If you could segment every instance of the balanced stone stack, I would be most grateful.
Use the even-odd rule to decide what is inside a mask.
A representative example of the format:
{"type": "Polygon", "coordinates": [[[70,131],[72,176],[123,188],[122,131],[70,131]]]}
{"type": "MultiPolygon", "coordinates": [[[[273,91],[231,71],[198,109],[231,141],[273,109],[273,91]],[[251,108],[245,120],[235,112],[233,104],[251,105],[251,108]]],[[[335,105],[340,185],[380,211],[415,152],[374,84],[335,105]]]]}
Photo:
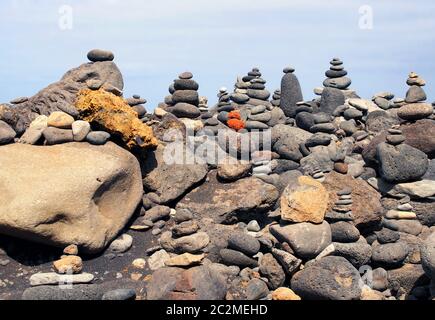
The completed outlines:
{"type": "Polygon", "coordinates": [[[298,78],[294,74],[295,69],[291,67],[287,67],[283,70],[284,74],[281,82],[280,103],[280,107],[284,112],[287,117],[295,118],[296,114],[297,103],[302,102],[303,98],[301,87],[298,78]]]}
{"type": "Polygon", "coordinates": [[[272,97],[272,99],[271,104],[275,107],[280,107],[281,101],[281,90],[279,89],[275,91],[272,97]]]}
{"type": "Polygon", "coordinates": [[[138,113],[138,117],[144,122],[148,121],[150,119],[147,117],[147,111],[144,105],[147,103],[147,100],[140,97],[142,96],[139,95],[134,95],[130,98],[127,98],[126,101],[133,109],[135,111],[138,113]]]}
{"type": "Polygon", "coordinates": [[[344,68],[343,63],[339,58],[335,58],[330,62],[331,66],[330,69],[325,73],[327,78],[323,83],[324,87],[329,88],[334,88],[342,90],[347,90],[349,86],[350,86],[352,82],[350,78],[346,77],[348,73],[344,68]]]}
{"type": "Polygon", "coordinates": [[[248,116],[248,120],[246,121],[245,128],[248,130],[265,130],[269,129],[268,123],[272,118],[271,112],[269,111],[265,105],[259,105],[255,106],[251,106],[253,107],[249,110],[248,116]]]}
{"type": "Polygon", "coordinates": [[[259,105],[264,105],[271,109],[271,105],[269,99],[271,94],[266,88],[266,80],[262,79],[262,75],[258,68],[253,68],[242,80],[246,83],[248,83],[246,93],[249,98],[248,104],[256,106],[259,105]]]}
{"type": "Polygon", "coordinates": [[[234,110],[234,107],[231,102],[231,97],[229,93],[228,92],[227,88],[223,87],[219,90],[218,97],[217,111],[220,113],[221,112],[230,112],[234,110]]]}
{"type": "Polygon", "coordinates": [[[255,238],[248,234],[243,232],[235,232],[230,235],[228,242],[228,246],[220,251],[220,256],[224,264],[237,266],[241,268],[258,268],[258,261],[254,258],[260,251],[261,246],[259,241],[255,238]]]}
{"type": "Polygon", "coordinates": [[[326,216],[326,220],[330,222],[333,244],[325,250],[324,254],[332,254],[335,256],[340,256],[346,258],[354,267],[359,268],[370,261],[372,249],[370,245],[362,238],[359,230],[355,227],[354,218],[352,212],[352,208],[353,202],[351,189],[343,189],[337,193],[338,197],[338,201],[336,201],[333,211],[328,213],[326,216]]]}
{"type": "Polygon", "coordinates": [[[320,110],[329,114],[332,115],[336,109],[340,106],[344,105],[346,100],[351,98],[355,98],[357,97],[354,91],[348,89],[352,82],[350,78],[346,77],[347,73],[343,66],[343,62],[338,58],[334,58],[330,63],[331,67],[325,74],[327,78],[323,84],[325,88],[315,90],[315,94],[316,93],[321,95],[320,106],[320,110]]]}
{"type": "Polygon", "coordinates": [[[428,156],[423,152],[416,148],[404,143],[405,139],[406,139],[401,130],[394,127],[388,130],[389,135],[387,137],[385,143],[380,143],[377,147],[376,152],[376,156],[379,163],[379,172],[382,178],[388,182],[393,183],[399,183],[415,181],[424,176],[428,169],[429,165],[428,156]]]}
{"type": "Polygon", "coordinates": [[[352,203],[353,205],[352,196],[352,189],[347,188],[336,193],[339,199],[335,204],[332,210],[326,214],[326,220],[330,222],[349,221],[349,222],[355,220],[352,211],[352,203]]]}
{"type": "Polygon", "coordinates": [[[169,90],[172,96],[166,98],[166,103],[170,106],[168,111],[175,115],[176,117],[181,118],[195,119],[201,116],[201,112],[199,108],[199,97],[198,92],[199,86],[197,82],[193,80],[193,74],[189,72],[185,72],[180,74],[178,79],[174,80],[174,84],[170,86],[169,90]]]}
{"type": "Polygon", "coordinates": [[[422,88],[427,83],[415,73],[413,71],[409,76],[407,83],[410,87],[406,95],[405,102],[407,103],[399,109],[397,114],[401,119],[409,121],[413,121],[430,117],[433,113],[433,108],[431,104],[425,102],[427,98],[426,94],[422,88]]]}

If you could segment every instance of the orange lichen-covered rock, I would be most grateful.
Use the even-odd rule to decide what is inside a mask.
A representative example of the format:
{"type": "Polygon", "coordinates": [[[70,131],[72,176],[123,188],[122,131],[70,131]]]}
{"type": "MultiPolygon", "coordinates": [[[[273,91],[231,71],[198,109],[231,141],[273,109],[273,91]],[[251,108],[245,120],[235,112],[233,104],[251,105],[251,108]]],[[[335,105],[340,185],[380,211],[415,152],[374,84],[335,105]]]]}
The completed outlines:
{"type": "Polygon", "coordinates": [[[245,128],[245,124],[242,120],[236,119],[229,119],[227,123],[229,127],[237,131],[239,131],[245,128]]]}
{"type": "Polygon", "coordinates": [[[237,111],[232,111],[228,114],[228,118],[231,119],[236,119],[241,120],[241,116],[239,112],[237,111]]]}
{"type": "Polygon", "coordinates": [[[128,105],[124,99],[102,89],[95,91],[84,89],[79,92],[75,106],[80,113],[80,118],[106,130],[113,135],[118,137],[131,149],[135,147],[146,148],[157,147],[157,139],[154,137],[152,129],[138,119],[138,114],[128,105]]]}

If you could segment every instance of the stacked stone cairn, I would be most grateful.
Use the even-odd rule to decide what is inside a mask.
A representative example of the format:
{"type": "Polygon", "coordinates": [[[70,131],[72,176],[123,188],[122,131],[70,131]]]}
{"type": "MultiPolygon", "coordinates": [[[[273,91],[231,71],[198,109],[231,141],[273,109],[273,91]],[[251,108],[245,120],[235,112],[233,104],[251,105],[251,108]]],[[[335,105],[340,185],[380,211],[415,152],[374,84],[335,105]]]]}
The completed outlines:
{"type": "Polygon", "coordinates": [[[169,91],[172,94],[166,98],[165,102],[168,106],[168,111],[175,115],[175,116],[179,118],[196,119],[201,116],[201,111],[199,108],[199,96],[198,92],[199,86],[197,82],[193,78],[193,74],[189,72],[185,72],[179,75],[178,79],[174,80],[174,83],[170,86],[169,91]]]}
{"type": "Polygon", "coordinates": [[[275,107],[280,107],[281,101],[281,91],[280,89],[276,89],[272,97],[271,104],[275,107]]]}
{"type": "Polygon", "coordinates": [[[406,94],[405,103],[398,111],[398,115],[401,119],[409,121],[414,121],[422,119],[427,118],[433,115],[433,108],[431,104],[425,102],[427,98],[426,94],[422,87],[426,85],[426,81],[419,77],[419,75],[414,72],[411,72],[407,81],[407,83],[410,87],[406,94]]]}

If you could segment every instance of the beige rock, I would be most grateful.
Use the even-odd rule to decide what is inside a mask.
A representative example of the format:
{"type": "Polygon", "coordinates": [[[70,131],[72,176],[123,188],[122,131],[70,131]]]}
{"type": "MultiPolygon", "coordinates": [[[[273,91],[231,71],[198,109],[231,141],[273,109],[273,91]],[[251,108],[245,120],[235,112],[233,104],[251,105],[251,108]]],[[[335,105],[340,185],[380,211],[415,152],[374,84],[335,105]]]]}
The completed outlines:
{"type": "Polygon", "coordinates": [[[64,112],[58,111],[51,113],[49,117],[48,118],[47,123],[49,127],[54,127],[62,129],[69,129],[71,128],[74,121],[75,121],[73,117],[64,112]]]}
{"type": "Polygon", "coordinates": [[[204,254],[199,255],[195,255],[188,253],[184,253],[184,254],[176,256],[165,262],[165,265],[169,267],[187,267],[201,263],[201,261],[205,258],[204,254]]]}
{"type": "Polygon", "coordinates": [[[185,252],[191,253],[195,253],[205,248],[209,243],[210,239],[207,233],[203,232],[199,232],[188,236],[184,236],[179,238],[172,238],[172,232],[166,232],[161,235],[160,242],[161,246],[168,252],[180,253],[185,252]]]}
{"type": "Polygon", "coordinates": [[[361,300],[369,301],[384,300],[385,300],[385,297],[381,292],[374,290],[367,286],[363,286],[361,294],[361,300]]]}
{"type": "Polygon", "coordinates": [[[101,251],[110,243],[129,220],[143,197],[143,189],[139,164],[133,155],[110,142],[103,146],[92,146],[86,143],[75,143],[52,146],[33,146],[21,144],[14,144],[0,147],[0,233],[63,248],[72,243],[76,244],[86,253],[95,253],[101,251]]]}
{"type": "Polygon", "coordinates": [[[416,213],[408,211],[391,210],[387,212],[386,217],[386,218],[391,219],[405,219],[410,220],[417,219],[417,217],[416,213]]]}
{"type": "Polygon", "coordinates": [[[78,255],[78,247],[76,245],[72,244],[73,245],[70,245],[63,250],[63,253],[67,255],[78,255]]]}
{"type": "Polygon", "coordinates": [[[146,264],[146,260],[141,258],[137,259],[136,259],[132,262],[132,266],[137,269],[145,269],[146,264]]]}
{"type": "Polygon", "coordinates": [[[310,177],[304,176],[298,178],[298,185],[289,185],[285,190],[281,198],[281,216],[282,220],[293,222],[309,222],[318,224],[323,222],[328,206],[329,197],[328,193],[322,184],[310,177]]]}
{"type": "Polygon", "coordinates": [[[161,108],[157,107],[154,111],[154,114],[158,117],[162,117],[167,114],[167,112],[161,108]]]}
{"type": "Polygon", "coordinates": [[[44,115],[40,115],[42,116],[39,116],[32,121],[29,126],[31,128],[38,129],[42,129],[42,130],[48,127],[48,117],[44,115]]]}
{"type": "Polygon", "coordinates": [[[57,285],[62,286],[62,285],[69,286],[75,284],[84,284],[92,282],[95,278],[93,274],[87,273],[75,274],[69,275],[61,275],[54,273],[38,273],[31,276],[29,280],[31,286],[53,285],[57,285]]]}
{"type": "Polygon", "coordinates": [[[272,294],[272,300],[277,301],[298,301],[302,300],[299,296],[294,293],[291,289],[283,287],[276,289],[272,294]]]}
{"type": "Polygon", "coordinates": [[[228,181],[235,181],[242,178],[246,177],[249,173],[252,167],[252,164],[248,162],[237,161],[237,160],[232,162],[228,160],[218,166],[218,170],[217,173],[220,178],[225,180],[228,181]]]}
{"type": "Polygon", "coordinates": [[[151,271],[155,271],[159,269],[164,267],[166,262],[167,261],[171,259],[170,255],[164,250],[160,250],[153,254],[148,260],[148,264],[151,271]]]}
{"type": "Polygon", "coordinates": [[[53,266],[56,272],[60,274],[77,274],[81,272],[83,267],[83,263],[81,258],[77,256],[71,255],[73,256],[68,256],[61,258],[63,259],[58,260],[53,263],[53,266]]]}

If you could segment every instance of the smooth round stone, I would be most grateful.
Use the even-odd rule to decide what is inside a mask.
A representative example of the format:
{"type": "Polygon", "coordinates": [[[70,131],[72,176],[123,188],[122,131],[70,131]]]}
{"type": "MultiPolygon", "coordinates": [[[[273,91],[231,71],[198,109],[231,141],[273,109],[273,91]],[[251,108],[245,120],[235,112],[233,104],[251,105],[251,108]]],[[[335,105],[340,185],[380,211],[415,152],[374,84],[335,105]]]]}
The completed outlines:
{"type": "Polygon", "coordinates": [[[348,222],[340,221],[342,222],[338,222],[331,224],[332,240],[334,242],[346,243],[357,242],[361,236],[359,231],[352,223],[348,222]]]}
{"type": "Polygon", "coordinates": [[[186,103],[177,103],[174,107],[171,112],[177,117],[180,118],[189,118],[191,119],[198,118],[201,114],[200,110],[194,105],[186,103]]]}
{"type": "Polygon", "coordinates": [[[184,72],[179,75],[179,79],[181,79],[188,80],[193,78],[193,74],[190,72],[184,72]]]}
{"type": "Polygon", "coordinates": [[[417,219],[417,215],[413,212],[409,211],[391,210],[389,211],[388,211],[385,217],[388,219],[398,219],[413,220],[417,219]]]}
{"type": "Polygon", "coordinates": [[[307,112],[301,112],[297,114],[295,120],[297,127],[298,127],[304,130],[309,131],[311,127],[313,127],[315,124],[314,116],[311,113],[307,112]]]}
{"type": "Polygon", "coordinates": [[[95,145],[104,145],[111,137],[111,136],[108,132],[100,131],[93,131],[95,132],[91,132],[87,135],[86,139],[90,144],[95,145]]]}
{"type": "Polygon", "coordinates": [[[330,60],[330,64],[333,66],[343,65],[342,64],[344,63],[338,58],[334,58],[331,62],[330,60]]]}
{"type": "Polygon", "coordinates": [[[211,119],[207,119],[205,122],[206,125],[212,126],[216,126],[220,123],[219,122],[216,118],[209,118],[211,119]]]}
{"type": "Polygon", "coordinates": [[[267,106],[260,105],[258,106],[256,106],[251,109],[251,115],[254,115],[259,114],[265,112],[267,108],[265,107],[267,106]]]}
{"type": "Polygon", "coordinates": [[[223,249],[220,251],[220,255],[224,264],[231,266],[232,265],[238,266],[243,268],[245,267],[249,267],[254,268],[258,267],[258,263],[257,261],[238,251],[229,249],[223,249]]]}
{"type": "Polygon", "coordinates": [[[137,106],[133,106],[132,109],[137,113],[139,118],[140,118],[144,117],[147,113],[147,112],[146,108],[142,105],[135,105],[137,106]]]}
{"type": "Polygon", "coordinates": [[[235,93],[231,95],[231,100],[236,103],[240,104],[244,104],[248,102],[250,98],[249,97],[248,95],[240,93],[235,93]]]}
{"type": "Polygon", "coordinates": [[[265,90],[265,88],[266,88],[264,84],[260,83],[252,83],[249,87],[249,89],[256,90],[265,90]]]}
{"type": "Polygon", "coordinates": [[[313,113],[313,117],[316,124],[319,124],[330,123],[331,121],[332,120],[330,115],[326,113],[322,112],[314,114],[313,113]]]}
{"type": "Polygon", "coordinates": [[[394,243],[398,241],[400,239],[400,235],[398,232],[391,230],[387,228],[383,228],[381,231],[377,232],[376,233],[377,239],[380,244],[394,243]]]}
{"type": "Polygon", "coordinates": [[[135,300],[136,298],[136,294],[135,290],[131,289],[118,289],[110,291],[109,291],[104,294],[102,298],[102,300],[111,301],[122,301],[135,300]]]}
{"type": "Polygon", "coordinates": [[[271,116],[272,117],[270,112],[265,112],[267,113],[263,113],[252,115],[250,115],[249,118],[252,121],[257,121],[265,123],[269,122],[271,120],[271,116]]]}
{"type": "Polygon", "coordinates": [[[408,103],[415,103],[423,101],[425,101],[427,98],[426,94],[422,88],[418,86],[411,86],[408,91],[406,95],[405,101],[408,103]]]}
{"type": "Polygon", "coordinates": [[[327,134],[321,133],[316,133],[310,138],[306,141],[305,146],[309,148],[310,148],[321,145],[323,146],[327,146],[330,144],[331,140],[331,136],[327,134]]]}
{"type": "Polygon", "coordinates": [[[72,129],[74,141],[79,142],[84,141],[91,130],[91,127],[89,123],[85,121],[80,120],[76,121],[72,124],[72,129]]]}
{"type": "Polygon", "coordinates": [[[379,97],[378,97],[374,99],[374,103],[379,107],[385,110],[388,110],[391,106],[390,101],[387,100],[387,99],[379,97]]]}
{"type": "Polygon", "coordinates": [[[312,113],[313,113],[313,111],[312,107],[304,105],[300,105],[302,106],[298,106],[295,110],[295,113],[296,115],[303,112],[312,113]]]}
{"type": "Polygon", "coordinates": [[[0,120],[0,145],[8,144],[9,143],[13,142],[15,137],[16,137],[16,132],[5,122],[0,120]]]}
{"type": "Polygon", "coordinates": [[[43,131],[43,135],[46,141],[47,146],[48,145],[53,145],[66,143],[73,142],[74,140],[72,130],[53,128],[55,127],[49,127],[43,131]]]}
{"type": "Polygon", "coordinates": [[[68,114],[64,112],[58,111],[51,113],[49,117],[48,118],[48,125],[49,127],[53,127],[61,129],[70,129],[74,121],[75,121],[73,117],[68,114]]]}
{"type": "Polygon", "coordinates": [[[342,199],[344,200],[339,200],[334,204],[337,205],[349,205],[353,204],[353,201],[350,199],[342,199]]]}
{"type": "Polygon", "coordinates": [[[412,86],[420,86],[418,87],[424,86],[426,85],[426,81],[424,79],[417,77],[415,78],[409,78],[407,81],[407,85],[412,86]]]}
{"type": "Polygon", "coordinates": [[[269,99],[270,95],[270,92],[266,90],[258,90],[248,89],[247,91],[247,95],[251,98],[261,100],[265,100],[269,99]]]}
{"type": "Polygon", "coordinates": [[[285,74],[290,73],[296,72],[294,71],[296,70],[292,67],[285,67],[283,70],[283,71],[285,74]]]}
{"type": "Polygon", "coordinates": [[[98,62],[109,61],[113,61],[114,59],[114,55],[112,52],[105,50],[97,49],[93,49],[95,50],[91,50],[87,55],[88,59],[92,62],[98,62]]]}
{"type": "Polygon", "coordinates": [[[231,234],[228,240],[228,248],[231,249],[241,252],[247,255],[252,257],[258,253],[260,249],[260,245],[259,241],[255,238],[245,233],[240,232],[231,234]]]}
{"type": "Polygon", "coordinates": [[[91,80],[86,81],[86,84],[89,89],[94,91],[98,90],[102,87],[104,83],[100,80],[95,79],[91,79],[91,80]]]}
{"type": "Polygon", "coordinates": [[[386,140],[389,144],[394,145],[398,145],[402,143],[406,140],[406,137],[402,135],[388,135],[386,138],[386,140]]]}
{"type": "Polygon", "coordinates": [[[330,70],[336,71],[340,71],[344,70],[344,66],[342,65],[331,65],[330,70]]]}
{"type": "Polygon", "coordinates": [[[409,251],[409,248],[406,243],[402,242],[398,242],[394,243],[390,243],[377,246],[373,247],[372,261],[377,264],[389,266],[394,267],[392,266],[397,266],[401,265],[408,255],[409,251]]]}
{"type": "Polygon", "coordinates": [[[323,84],[325,87],[329,87],[338,89],[343,90],[347,89],[352,83],[351,79],[346,77],[340,77],[342,78],[326,79],[323,84]]]}
{"type": "Polygon", "coordinates": [[[313,133],[321,132],[326,133],[334,133],[336,130],[335,126],[331,123],[320,123],[322,124],[317,124],[311,127],[310,130],[313,133]]]}
{"type": "Polygon", "coordinates": [[[250,221],[247,226],[247,230],[251,232],[258,232],[262,229],[261,228],[257,221],[255,220],[251,221],[250,221]]]}
{"type": "Polygon", "coordinates": [[[406,204],[402,204],[397,207],[398,210],[405,211],[411,211],[413,210],[413,206],[409,203],[404,203],[406,204]]]}
{"type": "Polygon", "coordinates": [[[402,135],[403,133],[403,131],[398,129],[391,129],[393,128],[387,130],[388,132],[389,133],[393,135],[402,135]]]}
{"type": "Polygon", "coordinates": [[[434,110],[431,104],[423,103],[417,103],[413,104],[410,104],[402,106],[398,111],[397,114],[399,117],[405,120],[417,120],[421,119],[426,118],[433,114],[434,110]]]}
{"type": "Polygon", "coordinates": [[[329,70],[324,74],[329,78],[338,78],[346,76],[349,73],[345,70],[338,70],[340,71],[333,70],[329,70]]]}
{"type": "Polygon", "coordinates": [[[223,123],[227,123],[228,119],[229,119],[228,117],[229,113],[227,111],[223,111],[219,113],[217,118],[219,121],[223,123]]]}
{"type": "Polygon", "coordinates": [[[349,169],[348,164],[344,163],[335,163],[334,166],[334,170],[338,172],[339,173],[343,174],[347,174],[349,169]]]}
{"type": "Polygon", "coordinates": [[[174,89],[177,90],[192,90],[196,91],[199,89],[199,85],[196,81],[189,79],[178,79],[174,81],[174,89]]]}
{"type": "Polygon", "coordinates": [[[248,301],[254,301],[259,300],[265,298],[269,295],[269,290],[267,284],[263,281],[259,279],[255,278],[248,282],[246,289],[246,297],[248,301]]]}
{"type": "Polygon", "coordinates": [[[363,113],[359,110],[352,108],[348,108],[350,109],[345,110],[343,114],[343,115],[347,120],[352,119],[358,119],[363,117],[363,113]]]}
{"type": "Polygon", "coordinates": [[[217,111],[220,112],[224,112],[222,111],[229,112],[230,112],[234,110],[235,109],[234,106],[233,106],[230,104],[226,105],[225,105],[218,107],[217,111]]]}
{"type": "Polygon", "coordinates": [[[108,250],[114,253],[124,253],[128,251],[132,246],[133,242],[133,237],[127,234],[123,234],[111,243],[108,250]]]}
{"type": "Polygon", "coordinates": [[[342,196],[351,195],[352,193],[352,189],[348,188],[344,189],[338,192],[337,193],[338,196],[342,196]]]}
{"type": "Polygon", "coordinates": [[[262,122],[256,121],[247,121],[245,124],[245,128],[248,130],[266,130],[270,127],[268,125],[262,122]]]}

